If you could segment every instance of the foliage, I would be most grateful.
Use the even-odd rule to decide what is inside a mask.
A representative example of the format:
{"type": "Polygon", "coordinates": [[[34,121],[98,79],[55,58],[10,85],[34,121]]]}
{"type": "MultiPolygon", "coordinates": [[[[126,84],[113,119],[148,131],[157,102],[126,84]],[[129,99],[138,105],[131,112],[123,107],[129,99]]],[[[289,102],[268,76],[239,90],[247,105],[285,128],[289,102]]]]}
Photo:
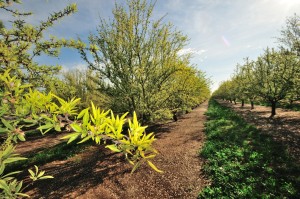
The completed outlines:
{"type": "Polygon", "coordinates": [[[300,18],[298,15],[294,14],[294,15],[288,18],[287,18],[285,27],[281,30],[281,36],[278,40],[282,46],[283,48],[287,48],[293,52],[298,56],[300,56],[300,18]]]}
{"type": "Polygon", "coordinates": [[[62,73],[63,75],[62,80],[59,79],[51,84],[48,89],[56,95],[65,100],[75,97],[81,98],[80,107],[84,108],[88,107],[91,101],[102,108],[107,108],[110,101],[110,98],[101,91],[101,86],[96,83],[94,79],[100,78],[99,74],[89,69],[76,69],[74,70],[68,70],[62,73]]]}
{"type": "MultiPolygon", "coordinates": [[[[53,79],[60,69],[60,66],[53,66],[41,65],[36,62],[35,58],[43,54],[56,57],[59,53],[60,47],[71,47],[75,48],[84,47],[84,43],[73,40],[60,39],[50,35],[50,39],[44,39],[43,34],[46,30],[53,26],[55,22],[64,17],[73,13],[77,10],[76,4],[72,4],[68,6],[63,10],[50,15],[47,20],[40,22],[40,24],[36,26],[26,23],[25,18],[32,13],[22,13],[9,7],[12,1],[0,1],[0,9],[11,13],[15,19],[11,21],[12,25],[12,29],[8,29],[2,26],[0,33],[0,72],[2,73],[7,70],[10,70],[11,75],[15,76],[25,83],[30,83],[37,87],[46,87],[53,79]]],[[[14,1],[12,2],[20,3],[20,1],[14,1]]],[[[9,23],[8,21],[3,23],[9,23]]]]}
{"type": "Polygon", "coordinates": [[[271,111],[271,117],[275,115],[277,104],[283,101],[289,101],[291,105],[295,101],[300,100],[300,94],[299,90],[300,82],[300,68],[299,43],[300,33],[299,16],[295,15],[287,19],[285,28],[281,32],[281,36],[278,40],[282,46],[277,50],[267,48],[261,56],[259,56],[256,60],[252,61],[246,58],[243,65],[238,64],[235,72],[231,79],[222,83],[217,91],[212,94],[216,97],[230,100],[237,98],[243,102],[246,100],[250,100],[253,109],[254,101],[256,99],[261,99],[266,103],[270,103],[272,108],[271,111]]]}
{"type": "MultiPolygon", "coordinates": [[[[14,152],[17,141],[25,141],[26,131],[34,129],[39,130],[43,134],[53,130],[60,132],[61,130],[71,131],[70,135],[66,136],[65,139],[69,139],[68,143],[73,141],[78,137],[82,138],[81,143],[90,139],[94,140],[97,144],[103,143],[107,145],[106,147],[115,152],[120,152],[124,153],[126,158],[133,166],[132,172],[136,170],[141,163],[145,162],[157,172],[161,172],[150,160],[156,156],[157,152],[151,145],[155,139],[153,133],[147,134],[145,131],[146,127],[139,124],[135,113],[129,123],[130,128],[128,134],[123,134],[123,126],[126,120],[126,113],[121,117],[114,115],[112,111],[102,111],[91,102],[91,108],[87,108],[80,111],[79,106],[80,102],[80,98],[73,97],[68,99],[64,99],[50,92],[41,92],[42,88],[51,89],[54,83],[53,76],[59,71],[60,67],[40,65],[33,59],[42,54],[53,56],[58,56],[60,47],[71,47],[84,49],[85,45],[80,41],[60,39],[52,36],[47,40],[43,38],[43,32],[54,24],[57,20],[76,11],[76,4],[68,5],[63,11],[54,13],[45,21],[36,26],[26,23],[24,18],[32,13],[22,13],[9,7],[12,2],[21,3],[17,0],[5,1],[0,0],[0,9],[7,11],[17,17],[12,23],[12,28],[7,30],[1,22],[0,39],[0,63],[1,67],[0,74],[0,114],[1,118],[0,127],[0,132],[4,141],[1,146],[0,155],[0,189],[2,190],[1,197],[10,198],[15,198],[28,195],[23,194],[23,181],[19,181],[13,176],[20,171],[6,172],[6,165],[25,159],[14,152]]],[[[51,178],[51,176],[47,176],[35,166],[35,171],[29,169],[30,178],[34,181],[51,178]]]]}
{"type": "MultiPolygon", "coordinates": [[[[127,8],[116,3],[113,12],[113,19],[109,21],[101,19],[97,34],[89,36],[90,47],[88,51],[81,49],[81,54],[84,59],[92,70],[98,71],[100,74],[97,84],[101,86],[101,91],[105,93],[112,100],[111,107],[114,111],[119,112],[136,111],[139,116],[145,121],[149,120],[154,117],[153,114],[161,109],[167,109],[172,110],[179,103],[183,106],[190,106],[190,104],[185,104],[189,98],[193,98],[194,93],[188,91],[199,91],[193,87],[194,83],[198,86],[197,77],[200,78],[196,72],[190,72],[193,70],[189,63],[189,56],[179,56],[178,52],[186,45],[188,38],[174,28],[170,23],[166,24],[163,23],[163,18],[156,20],[151,19],[153,12],[154,4],[145,0],[127,0],[127,8]],[[188,79],[186,75],[191,75],[190,84],[180,90],[176,88],[180,80],[188,79]],[[89,59],[89,51],[94,59],[89,59]]],[[[201,89],[200,93],[195,94],[207,98],[207,88],[203,94],[201,89]]],[[[207,82],[200,87],[208,87],[207,82]]]]}
{"type": "MultiPolygon", "coordinates": [[[[2,123],[0,128],[1,133],[5,133],[6,141],[2,144],[0,173],[2,181],[3,194],[10,197],[15,197],[20,194],[22,182],[17,183],[13,177],[7,177],[19,172],[12,172],[6,175],[4,172],[6,164],[26,159],[19,156],[13,152],[15,148],[14,145],[18,140],[25,141],[25,134],[24,129],[29,128],[34,128],[39,129],[43,135],[51,130],[60,131],[64,129],[75,131],[63,138],[68,139],[68,143],[73,141],[79,136],[83,139],[80,143],[92,138],[98,145],[103,140],[104,143],[109,140],[113,142],[106,147],[115,152],[120,152],[124,153],[129,162],[134,165],[132,172],[136,170],[141,163],[146,162],[156,171],[161,172],[150,160],[154,158],[157,153],[152,147],[152,143],[155,139],[153,133],[146,135],[145,131],[146,127],[139,126],[135,112],[133,117],[133,121],[129,120],[129,136],[122,134],[126,114],[120,117],[115,115],[110,111],[102,111],[92,103],[91,111],[87,108],[83,110],[78,114],[77,106],[80,100],[79,98],[73,98],[66,101],[53,94],[44,94],[36,90],[30,90],[30,85],[22,85],[20,80],[15,77],[10,77],[8,69],[5,73],[0,75],[1,85],[1,119],[2,123]],[[72,118],[78,119],[74,122],[72,118]]],[[[32,179],[36,180],[50,178],[48,177],[43,177],[44,172],[33,175],[30,171],[32,179]]]]}
{"type": "MultiPolygon", "coordinates": [[[[1,193],[3,197],[13,198],[26,195],[21,192],[25,189],[22,188],[23,182],[21,181],[18,182],[13,176],[21,171],[13,171],[9,173],[4,172],[7,165],[21,160],[25,160],[27,158],[20,157],[18,154],[14,153],[15,145],[18,141],[25,141],[25,134],[24,129],[39,125],[45,122],[48,117],[46,116],[47,110],[55,108],[49,104],[49,101],[44,101],[47,96],[42,94],[38,95],[27,95],[36,92],[29,91],[31,85],[26,84],[22,86],[21,80],[14,77],[9,77],[10,69],[1,74],[0,77],[0,102],[1,106],[0,111],[1,120],[0,127],[0,131],[4,140],[2,144],[0,154],[1,159],[0,172],[1,180],[0,188],[4,191],[1,193]]],[[[36,176],[31,173],[30,177],[36,180],[50,178],[50,176],[45,176],[43,171],[36,176]]]]}
{"type": "Polygon", "coordinates": [[[254,127],[248,124],[233,111],[220,105],[212,99],[209,104],[209,108],[206,114],[209,120],[205,125],[205,131],[207,136],[207,140],[200,154],[208,160],[203,170],[210,176],[212,181],[210,186],[206,186],[199,195],[199,198],[299,198],[299,180],[298,175],[300,171],[299,165],[296,165],[292,158],[287,155],[283,145],[273,140],[270,136],[266,135],[259,131],[254,127]]]}
{"type": "Polygon", "coordinates": [[[293,97],[297,96],[297,92],[299,83],[300,67],[299,57],[291,52],[282,49],[277,51],[268,49],[266,49],[264,54],[256,59],[258,60],[252,62],[246,61],[245,65],[239,66],[238,69],[238,73],[230,80],[221,84],[220,88],[213,95],[217,97],[229,98],[233,95],[237,95],[239,99],[243,100],[246,96],[252,102],[258,96],[271,104],[272,109],[271,116],[276,114],[275,110],[278,102],[285,99],[290,99],[297,100],[293,97]],[[237,79],[239,84],[235,84],[234,83],[237,79]],[[238,90],[234,89],[234,85],[238,88],[238,90]]]}

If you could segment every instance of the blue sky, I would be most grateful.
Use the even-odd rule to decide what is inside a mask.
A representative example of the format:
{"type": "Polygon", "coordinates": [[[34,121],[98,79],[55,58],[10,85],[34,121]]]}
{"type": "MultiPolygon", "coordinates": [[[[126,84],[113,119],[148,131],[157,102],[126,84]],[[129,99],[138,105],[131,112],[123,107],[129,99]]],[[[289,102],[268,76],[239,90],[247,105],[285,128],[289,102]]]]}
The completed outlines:
{"type": "MultiPolygon", "coordinates": [[[[189,0],[157,0],[153,17],[157,19],[165,15],[164,22],[166,23],[170,22],[179,30],[190,38],[189,43],[180,53],[193,52],[192,63],[200,69],[206,72],[213,82],[212,89],[215,90],[221,81],[228,79],[233,72],[237,63],[243,63],[243,58],[248,57],[254,59],[261,54],[266,47],[273,47],[278,46],[276,39],[280,34],[280,30],[284,25],[287,17],[291,16],[295,13],[299,15],[300,9],[300,0],[189,0]]],[[[114,0],[23,0],[24,3],[20,6],[13,6],[25,11],[31,11],[35,14],[28,19],[31,23],[36,23],[47,18],[51,12],[63,9],[68,3],[77,3],[78,11],[76,14],[66,17],[48,31],[46,35],[50,34],[66,38],[74,38],[79,37],[85,40],[90,32],[95,33],[100,17],[107,19],[112,16],[111,12],[114,6],[114,0]]],[[[84,67],[85,65],[76,51],[64,49],[58,59],[51,59],[42,57],[37,60],[43,63],[59,64],[68,69],[84,67]]],[[[8,14],[1,13],[0,19],[6,21],[10,19],[8,14]]],[[[125,0],[117,0],[117,2],[125,4],[125,0]]]]}

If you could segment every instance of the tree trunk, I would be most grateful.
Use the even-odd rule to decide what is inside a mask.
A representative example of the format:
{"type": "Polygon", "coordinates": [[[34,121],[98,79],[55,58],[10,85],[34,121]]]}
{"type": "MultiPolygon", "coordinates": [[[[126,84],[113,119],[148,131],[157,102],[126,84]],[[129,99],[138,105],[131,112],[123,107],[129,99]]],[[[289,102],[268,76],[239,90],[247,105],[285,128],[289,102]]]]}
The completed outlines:
{"type": "Polygon", "coordinates": [[[254,101],[251,101],[251,109],[254,109],[254,101]]]}
{"type": "Polygon", "coordinates": [[[236,105],[236,99],[233,100],[235,105],[236,105]]]}
{"type": "Polygon", "coordinates": [[[272,118],[275,114],[276,116],[276,103],[278,102],[274,101],[271,101],[271,108],[272,106],[271,116],[272,118]]]}
{"type": "Polygon", "coordinates": [[[242,100],[242,103],[241,107],[244,107],[244,100],[242,100]]]}

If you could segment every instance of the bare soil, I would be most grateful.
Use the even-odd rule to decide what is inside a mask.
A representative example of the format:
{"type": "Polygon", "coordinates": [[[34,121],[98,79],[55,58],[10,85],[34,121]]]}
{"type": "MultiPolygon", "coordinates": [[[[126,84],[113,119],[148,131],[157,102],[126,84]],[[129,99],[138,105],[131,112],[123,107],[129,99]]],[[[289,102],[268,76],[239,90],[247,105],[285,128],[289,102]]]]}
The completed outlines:
{"type": "MultiPolygon", "coordinates": [[[[101,146],[90,146],[83,152],[73,157],[63,161],[54,161],[40,167],[40,169],[45,170],[48,175],[53,175],[55,179],[46,180],[29,187],[27,193],[34,198],[76,198],[93,199],[97,198],[106,199],[153,199],[178,198],[182,199],[187,198],[196,198],[203,187],[209,183],[203,174],[201,169],[204,161],[197,155],[203,145],[205,140],[205,136],[203,131],[206,118],[204,114],[207,109],[207,101],[188,114],[181,116],[177,122],[169,122],[165,124],[157,125],[147,128],[147,132],[155,132],[157,140],[155,142],[154,146],[160,153],[152,162],[159,168],[165,172],[161,174],[156,172],[146,165],[142,165],[134,174],[130,174],[131,167],[120,154],[113,153],[101,146]]],[[[39,149],[52,144],[51,138],[38,142],[25,142],[22,146],[18,147],[19,152],[24,153],[27,148],[38,151],[39,149]]],[[[53,140],[59,140],[60,135],[53,140]]]]}
{"type": "Polygon", "coordinates": [[[285,109],[277,108],[275,116],[271,117],[271,107],[261,106],[256,105],[251,111],[250,104],[246,104],[242,108],[240,103],[236,104],[230,103],[226,101],[218,100],[219,103],[223,105],[231,108],[241,115],[247,122],[254,125],[265,133],[269,134],[277,141],[283,144],[286,148],[287,151],[296,161],[297,159],[300,165],[300,111],[293,111],[285,109]]]}

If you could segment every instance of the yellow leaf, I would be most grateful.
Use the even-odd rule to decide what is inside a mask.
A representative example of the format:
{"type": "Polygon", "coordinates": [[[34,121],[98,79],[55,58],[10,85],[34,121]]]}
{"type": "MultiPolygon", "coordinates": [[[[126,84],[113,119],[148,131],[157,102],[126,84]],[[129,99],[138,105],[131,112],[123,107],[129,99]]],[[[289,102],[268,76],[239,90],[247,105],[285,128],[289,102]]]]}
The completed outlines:
{"type": "Polygon", "coordinates": [[[151,168],[160,173],[163,173],[163,171],[158,169],[151,161],[147,161],[147,162],[151,168]]]}

